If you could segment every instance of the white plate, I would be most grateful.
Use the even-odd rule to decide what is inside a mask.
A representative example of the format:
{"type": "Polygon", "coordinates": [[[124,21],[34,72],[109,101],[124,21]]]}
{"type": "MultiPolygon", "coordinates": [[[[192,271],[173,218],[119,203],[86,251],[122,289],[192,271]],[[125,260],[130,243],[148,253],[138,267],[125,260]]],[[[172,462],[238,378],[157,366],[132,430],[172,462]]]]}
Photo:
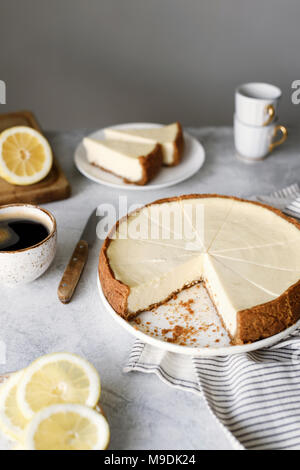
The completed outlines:
{"type": "Polygon", "coordinates": [[[200,284],[185,290],[178,294],[177,298],[151,311],[144,312],[138,316],[141,322],[140,325],[134,321],[128,322],[119,316],[109,304],[103,293],[99,279],[97,279],[98,288],[102,302],[105,308],[121,326],[134,336],[144,342],[164,350],[176,353],[194,356],[210,357],[215,356],[223,356],[244,353],[271,346],[292,333],[296,328],[300,326],[300,320],[295,324],[278,334],[273,336],[250,344],[233,346],[229,345],[229,337],[224,329],[204,287],[200,284]],[[175,324],[187,329],[191,332],[184,345],[177,344],[168,342],[167,339],[172,337],[172,330],[168,333],[162,330],[167,330],[174,328],[175,324]],[[188,312],[188,300],[192,297],[194,301],[190,306],[194,313],[188,312]]]}
{"type": "MultiPolygon", "coordinates": [[[[172,167],[163,167],[157,176],[146,185],[142,186],[124,183],[121,178],[104,171],[90,164],[86,157],[86,152],[82,142],[76,147],[74,158],[77,169],[86,177],[95,182],[106,186],[134,191],[141,191],[154,190],[175,185],[189,178],[199,171],[205,160],[205,152],[203,146],[195,138],[184,132],[185,146],[182,160],[178,166],[172,167]]],[[[128,128],[140,128],[161,127],[161,125],[148,123],[131,123],[129,124],[117,125],[112,127],[117,129],[128,128]]],[[[103,128],[89,135],[90,138],[99,139],[104,139],[105,137],[103,128]]]]}

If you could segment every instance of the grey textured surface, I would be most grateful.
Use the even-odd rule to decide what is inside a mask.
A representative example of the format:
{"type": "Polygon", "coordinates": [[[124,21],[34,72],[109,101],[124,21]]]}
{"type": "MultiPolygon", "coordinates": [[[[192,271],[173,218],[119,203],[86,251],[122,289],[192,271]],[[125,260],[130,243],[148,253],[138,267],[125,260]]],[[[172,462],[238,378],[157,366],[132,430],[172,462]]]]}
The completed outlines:
{"type": "Polygon", "coordinates": [[[122,371],[134,339],[117,324],[102,308],[97,292],[96,281],[98,254],[101,244],[97,243],[90,254],[89,261],[74,298],[70,305],[63,305],[58,301],[56,291],[62,273],[89,214],[94,207],[102,203],[112,203],[117,207],[119,195],[128,195],[129,204],[149,202],[157,198],[195,192],[214,192],[244,196],[267,193],[298,181],[300,166],[299,149],[300,139],[296,131],[292,132],[287,142],[265,161],[251,165],[243,164],[235,158],[231,128],[204,128],[200,130],[190,130],[192,134],[201,140],[206,150],[206,161],[202,169],[191,179],[175,187],[153,192],[117,192],[91,182],[79,174],[73,165],[73,154],[75,148],[87,131],[48,134],[54,149],[72,185],[74,195],[68,200],[45,205],[54,213],[58,223],[59,246],[55,262],[43,277],[31,284],[14,290],[0,287],[0,339],[5,342],[7,349],[7,363],[0,366],[0,373],[17,370],[24,367],[36,357],[46,353],[63,350],[78,353],[92,362],[100,372],[103,384],[102,402],[111,424],[112,434],[111,449],[228,449],[230,445],[214,419],[207,410],[204,401],[197,396],[174,389],[164,384],[155,376],[135,373],[125,375],[122,371]]]}
{"type": "Polygon", "coordinates": [[[300,4],[298,0],[253,0],[249,1],[229,0],[111,0],[1,0],[0,31],[1,48],[0,53],[0,78],[7,82],[7,105],[0,106],[2,111],[28,108],[36,112],[44,126],[49,129],[69,129],[83,127],[102,127],[113,123],[145,121],[166,123],[178,119],[186,126],[228,125],[232,122],[234,89],[238,84],[249,81],[265,81],[277,84],[284,92],[281,107],[282,124],[296,124],[299,118],[299,106],[291,105],[291,82],[299,78],[299,26],[300,4]]]}

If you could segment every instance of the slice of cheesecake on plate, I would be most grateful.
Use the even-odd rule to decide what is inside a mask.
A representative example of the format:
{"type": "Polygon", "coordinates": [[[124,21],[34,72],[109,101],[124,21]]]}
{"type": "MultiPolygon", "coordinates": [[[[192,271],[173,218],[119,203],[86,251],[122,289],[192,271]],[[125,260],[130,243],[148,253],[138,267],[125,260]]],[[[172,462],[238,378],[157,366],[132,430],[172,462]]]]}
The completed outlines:
{"type": "Polygon", "coordinates": [[[139,143],[108,139],[106,140],[98,140],[86,137],[83,142],[86,152],[87,160],[92,164],[104,170],[122,178],[126,183],[131,184],[144,185],[154,178],[159,171],[162,165],[162,155],[161,146],[156,143],[139,143]]]}
{"type": "Polygon", "coordinates": [[[163,164],[169,166],[176,166],[180,161],[182,156],[184,144],[184,140],[182,128],[179,122],[176,122],[172,124],[164,126],[152,128],[144,128],[136,129],[130,128],[126,129],[110,128],[104,130],[106,138],[132,142],[153,144],[157,143],[161,144],[163,156],[163,164]]]}

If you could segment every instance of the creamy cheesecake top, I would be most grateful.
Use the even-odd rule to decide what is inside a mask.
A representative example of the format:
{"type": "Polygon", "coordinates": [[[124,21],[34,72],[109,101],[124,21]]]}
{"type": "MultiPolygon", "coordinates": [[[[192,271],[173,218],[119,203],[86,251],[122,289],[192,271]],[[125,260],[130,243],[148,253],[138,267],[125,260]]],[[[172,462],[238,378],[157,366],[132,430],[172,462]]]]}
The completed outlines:
{"type": "Polygon", "coordinates": [[[127,129],[109,128],[105,129],[105,133],[107,137],[119,136],[126,138],[126,136],[131,137],[135,139],[139,139],[143,141],[165,143],[172,143],[176,139],[178,132],[178,123],[174,123],[166,126],[152,128],[132,129],[131,128],[127,129]]]}

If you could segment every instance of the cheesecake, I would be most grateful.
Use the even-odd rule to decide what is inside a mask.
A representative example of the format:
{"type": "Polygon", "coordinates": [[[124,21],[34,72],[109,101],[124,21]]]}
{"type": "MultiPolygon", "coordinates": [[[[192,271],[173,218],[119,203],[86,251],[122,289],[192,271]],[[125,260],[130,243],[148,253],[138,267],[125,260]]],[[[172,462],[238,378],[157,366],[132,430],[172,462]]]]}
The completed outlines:
{"type": "Polygon", "coordinates": [[[152,128],[132,129],[128,129],[108,128],[104,130],[105,136],[110,139],[112,139],[130,142],[154,144],[158,143],[162,146],[163,160],[163,164],[167,166],[174,166],[179,164],[182,156],[184,144],[184,140],[182,128],[179,122],[178,122],[164,126],[152,128]]]}
{"type": "Polygon", "coordinates": [[[145,185],[157,175],[162,165],[162,155],[161,146],[156,143],[137,143],[111,139],[103,140],[97,140],[89,137],[83,139],[83,144],[85,149],[88,162],[104,170],[122,178],[124,182],[130,184],[145,185]]]}
{"type": "Polygon", "coordinates": [[[215,195],[191,195],[160,200],[148,205],[121,219],[115,226],[103,244],[99,262],[99,276],[103,291],[109,303],[119,315],[128,320],[142,312],[163,304],[183,289],[199,282],[203,282],[233,344],[244,344],[274,335],[295,323],[300,317],[300,224],[280,211],[262,204],[232,197],[215,195]]]}

